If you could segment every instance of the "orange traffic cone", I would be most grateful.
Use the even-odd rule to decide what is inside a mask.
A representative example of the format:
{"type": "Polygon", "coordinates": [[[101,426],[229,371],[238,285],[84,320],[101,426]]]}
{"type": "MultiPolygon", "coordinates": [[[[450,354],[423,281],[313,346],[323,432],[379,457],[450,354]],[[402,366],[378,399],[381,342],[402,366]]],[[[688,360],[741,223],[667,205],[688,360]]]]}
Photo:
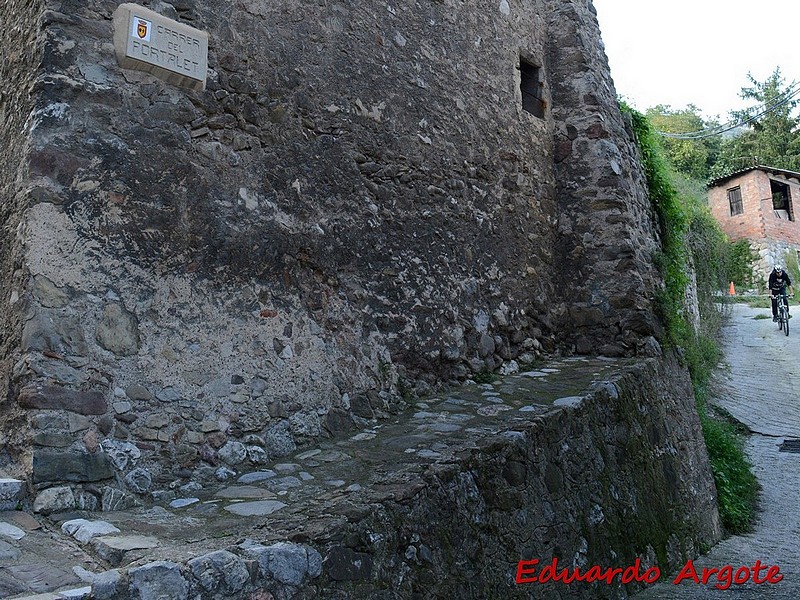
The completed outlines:
{"type": "Polygon", "coordinates": [[[729,295],[731,296],[735,296],[736,294],[736,293],[733,280],[732,282],[731,280],[729,291],[729,295]]]}

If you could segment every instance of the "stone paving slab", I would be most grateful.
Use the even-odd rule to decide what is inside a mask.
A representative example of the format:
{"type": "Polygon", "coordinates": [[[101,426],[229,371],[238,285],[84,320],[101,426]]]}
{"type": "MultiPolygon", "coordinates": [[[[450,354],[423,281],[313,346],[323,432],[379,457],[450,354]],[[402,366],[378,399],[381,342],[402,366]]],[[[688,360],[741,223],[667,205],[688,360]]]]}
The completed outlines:
{"type": "Polygon", "coordinates": [[[9,523],[28,531],[32,531],[41,528],[41,523],[27,513],[20,511],[8,511],[4,512],[0,512],[0,521],[9,523]]]}

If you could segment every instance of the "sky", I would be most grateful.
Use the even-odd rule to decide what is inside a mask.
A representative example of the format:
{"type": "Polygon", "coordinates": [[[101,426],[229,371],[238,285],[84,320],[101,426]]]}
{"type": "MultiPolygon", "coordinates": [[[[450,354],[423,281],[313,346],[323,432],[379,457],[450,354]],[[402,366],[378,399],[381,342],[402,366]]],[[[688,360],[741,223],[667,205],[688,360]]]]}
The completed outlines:
{"type": "Polygon", "coordinates": [[[693,103],[707,119],[719,116],[720,122],[728,122],[730,110],[742,109],[752,104],[739,98],[740,88],[751,86],[746,74],[751,73],[757,81],[765,81],[778,66],[787,84],[800,80],[800,0],[593,0],[617,94],[641,112],[660,103],[679,110],[693,103]]]}

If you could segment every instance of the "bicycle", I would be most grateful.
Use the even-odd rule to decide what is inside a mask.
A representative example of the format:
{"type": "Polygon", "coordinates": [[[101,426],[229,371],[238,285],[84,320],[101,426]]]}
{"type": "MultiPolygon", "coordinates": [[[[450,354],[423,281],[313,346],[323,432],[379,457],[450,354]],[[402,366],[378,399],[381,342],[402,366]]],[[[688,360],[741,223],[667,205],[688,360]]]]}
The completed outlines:
{"type": "Polygon", "coordinates": [[[788,307],[788,300],[786,294],[779,294],[773,297],[776,298],[778,315],[777,319],[779,331],[784,331],[785,335],[789,336],[789,319],[790,317],[788,307]]]}

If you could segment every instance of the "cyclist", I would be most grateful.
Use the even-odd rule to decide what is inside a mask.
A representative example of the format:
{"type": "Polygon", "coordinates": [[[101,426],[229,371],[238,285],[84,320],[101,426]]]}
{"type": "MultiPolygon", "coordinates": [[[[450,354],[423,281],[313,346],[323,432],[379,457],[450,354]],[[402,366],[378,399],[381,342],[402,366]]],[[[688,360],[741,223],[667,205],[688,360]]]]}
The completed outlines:
{"type": "Polygon", "coordinates": [[[777,298],[778,294],[782,295],[786,303],[788,315],[788,304],[786,288],[788,287],[792,296],[794,295],[793,287],[789,277],[780,264],[776,264],[769,276],[768,285],[770,292],[771,301],[772,305],[773,321],[777,321],[777,298]]]}

